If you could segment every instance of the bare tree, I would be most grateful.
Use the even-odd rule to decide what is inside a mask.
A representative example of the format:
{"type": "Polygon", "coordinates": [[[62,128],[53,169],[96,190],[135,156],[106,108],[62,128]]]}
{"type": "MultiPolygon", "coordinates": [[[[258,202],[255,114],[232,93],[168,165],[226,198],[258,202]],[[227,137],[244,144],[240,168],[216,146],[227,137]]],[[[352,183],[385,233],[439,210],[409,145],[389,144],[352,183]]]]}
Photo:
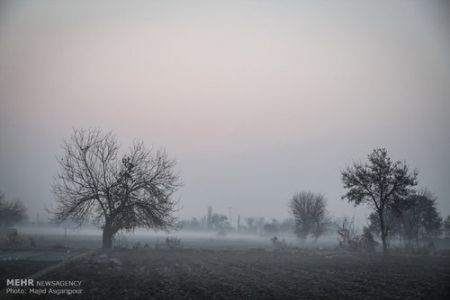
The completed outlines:
{"type": "Polygon", "coordinates": [[[5,199],[4,195],[0,193],[0,227],[7,227],[19,223],[23,221],[27,218],[26,212],[26,208],[20,200],[8,201],[5,199]]]}
{"type": "Polygon", "coordinates": [[[342,179],[345,187],[348,191],[342,198],[354,203],[356,205],[363,203],[367,203],[374,209],[379,220],[381,237],[383,246],[383,252],[387,253],[387,237],[389,229],[385,221],[385,214],[391,208],[395,211],[396,207],[408,194],[410,187],[417,185],[417,172],[410,173],[406,164],[399,161],[394,162],[388,157],[386,149],[376,149],[368,156],[369,162],[365,164],[357,163],[342,172],[342,179]]]}
{"type": "Polygon", "coordinates": [[[375,251],[377,244],[373,237],[372,233],[368,227],[364,227],[362,234],[358,234],[354,222],[354,218],[350,219],[346,217],[340,222],[336,222],[339,243],[339,247],[347,250],[354,251],[360,251],[371,252],[375,251]]]}
{"type": "Polygon", "coordinates": [[[175,162],[168,159],[166,152],[149,150],[144,147],[142,142],[135,142],[127,154],[120,155],[117,140],[111,132],[105,133],[98,129],[75,129],[70,139],[64,142],[63,151],[63,156],[58,160],[60,168],[53,185],[53,190],[58,202],[58,206],[55,212],[55,219],[60,222],[69,219],[78,223],[92,222],[100,226],[103,230],[103,248],[111,248],[113,236],[120,230],[132,230],[137,227],[166,229],[173,225],[175,220],[172,214],[176,206],[171,196],[180,185],[178,176],[173,171],[175,162]]]}
{"type": "Polygon", "coordinates": [[[355,227],[354,222],[354,218],[350,219],[346,217],[344,218],[343,218],[341,222],[336,222],[335,225],[337,226],[337,230],[339,243],[339,247],[346,248],[344,249],[356,250],[357,246],[357,238],[358,236],[355,227]]]}
{"type": "Polygon", "coordinates": [[[312,234],[316,240],[324,233],[329,221],[326,210],[326,201],[324,196],[320,194],[316,194],[309,192],[302,192],[295,194],[291,200],[290,207],[295,220],[295,229],[297,236],[303,240],[306,239],[309,234],[312,234]]]}
{"type": "Polygon", "coordinates": [[[211,227],[213,230],[222,231],[230,231],[232,228],[227,216],[219,214],[214,213],[211,217],[211,227]]]}

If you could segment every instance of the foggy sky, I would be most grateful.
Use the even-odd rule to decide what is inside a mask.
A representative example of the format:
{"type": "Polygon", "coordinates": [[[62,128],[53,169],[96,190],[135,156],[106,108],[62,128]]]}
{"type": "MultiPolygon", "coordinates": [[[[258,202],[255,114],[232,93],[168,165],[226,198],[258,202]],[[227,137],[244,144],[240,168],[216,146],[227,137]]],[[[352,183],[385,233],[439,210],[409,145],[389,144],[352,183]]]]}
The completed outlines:
{"type": "Polygon", "coordinates": [[[147,146],[163,147],[178,161],[177,168],[185,185],[176,195],[180,202],[179,217],[204,215],[209,204],[219,213],[245,216],[288,217],[288,201],[296,191],[309,190],[325,194],[332,214],[338,216],[354,216],[362,220],[369,214],[365,208],[356,209],[339,198],[344,194],[339,172],[353,162],[364,161],[374,147],[386,147],[393,160],[404,160],[413,168],[418,168],[420,186],[428,187],[438,198],[438,207],[443,217],[450,213],[450,41],[449,6],[440,1],[188,1],[1,1],[0,9],[0,188],[8,198],[19,198],[30,206],[30,219],[55,203],[49,187],[57,170],[56,156],[60,154],[62,140],[69,137],[73,127],[97,127],[115,132],[125,149],[135,139],[142,139],[147,146]]]}

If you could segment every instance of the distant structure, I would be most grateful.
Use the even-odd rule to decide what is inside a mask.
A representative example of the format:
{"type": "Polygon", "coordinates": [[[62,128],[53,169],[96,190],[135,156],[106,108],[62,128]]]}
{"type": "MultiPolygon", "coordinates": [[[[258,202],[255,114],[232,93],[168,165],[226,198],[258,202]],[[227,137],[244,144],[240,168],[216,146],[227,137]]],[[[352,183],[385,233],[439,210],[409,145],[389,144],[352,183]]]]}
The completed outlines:
{"type": "Polygon", "coordinates": [[[240,232],[240,225],[241,219],[240,215],[238,215],[237,220],[237,232],[240,232]]]}
{"type": "Polygon", "coordinates": [[[213,211],[211,206],[208,206],[207,217],[206,224],[208,229],[210,229],[212,226],[212,217],[213,211]]]}

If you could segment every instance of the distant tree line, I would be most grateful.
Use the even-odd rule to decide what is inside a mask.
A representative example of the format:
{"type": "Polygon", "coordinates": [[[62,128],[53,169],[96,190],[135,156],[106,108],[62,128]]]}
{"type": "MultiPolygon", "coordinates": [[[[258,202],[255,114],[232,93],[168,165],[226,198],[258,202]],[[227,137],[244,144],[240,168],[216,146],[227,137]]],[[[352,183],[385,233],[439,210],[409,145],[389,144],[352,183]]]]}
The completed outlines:
{"type": "Polygon", "coordinates": [[[281,221],[273,218],[269,221],[262,217],[248,217],[242,218],[238,215],[238,222],[234,226],[230,223],[229,218],[225,215],[217,213],[213,213],[211,207],[209,207],[207,215],[200,218],[194,217],[190,219],[181,220],[177,222],[177,228],[182,230],[201,231],[208,231],[217,233],[222,235],[230,232],[245,234],[270,235],[269,236],[277,234],[288,233],[292,233],[294,229],[294,221],[288,218],[281,221]]]}

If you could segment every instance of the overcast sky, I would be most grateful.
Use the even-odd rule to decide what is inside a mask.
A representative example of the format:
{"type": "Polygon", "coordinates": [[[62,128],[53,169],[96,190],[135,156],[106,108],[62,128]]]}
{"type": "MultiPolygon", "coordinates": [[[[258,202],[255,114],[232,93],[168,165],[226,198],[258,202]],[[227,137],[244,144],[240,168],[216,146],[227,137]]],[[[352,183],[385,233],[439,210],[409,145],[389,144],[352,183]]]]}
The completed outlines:
{"type": "Polygon", "coordinates": [[[450,41],[449,6],[442,1],[144,1],[0,1],[0,188],[8,198],[18,197],[29,206],[31,219],[55,203],[49,187],[57,170],[56,157],[60,152],[62,140],[70,135],[73,127],[97,127],[115,132],[123,146],[127,147],[135,139],[142,139],[147,146],[164,147],[174,159],[185,186],[177,194],[181,207],[179,217],[203,216],[209,204],[220,213],[245,216],[288,217],[288,201],[295,192],[305,190],[323,193],[328,199],[329,210],[336,216],[355,216],[362,221],[368,210],[354,208],[340,199],[343,193],[340,171],[353,162],[364,161],[373,148],[385,146],[393,159],[405,161],[419,172],[420,186],[428,187],[438,198],[438,206],[443,216],[450,214],[450,41]]]}

